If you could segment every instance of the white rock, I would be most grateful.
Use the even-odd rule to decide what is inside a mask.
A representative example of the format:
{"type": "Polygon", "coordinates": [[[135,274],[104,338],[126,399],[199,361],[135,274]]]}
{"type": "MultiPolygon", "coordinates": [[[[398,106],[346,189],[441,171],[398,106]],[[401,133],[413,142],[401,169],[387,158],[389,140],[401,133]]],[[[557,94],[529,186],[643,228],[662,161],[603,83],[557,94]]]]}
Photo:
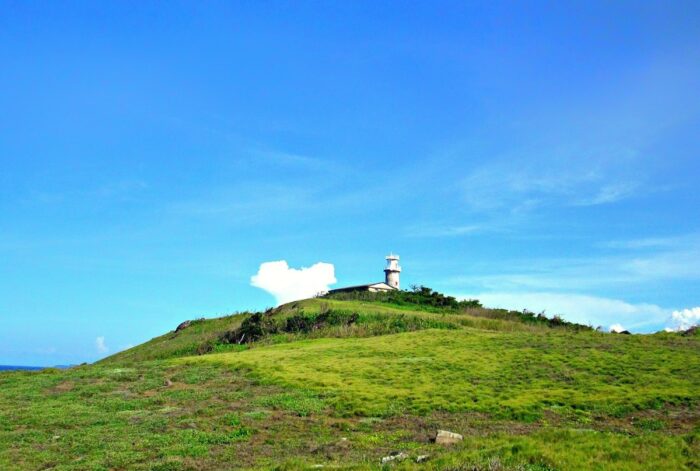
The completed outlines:
{"type": "Polygon", "coordinates": [[[435,439],[435,443],[440,444],[453,444],[463,440],[463,436],[459,434],[453,432],[442,430],[438,430],[435,439]]]}
{"type": "Polygon", "coordinates": [[[385,464],[390,462],[393,461],[402,461],[408,458],[408,454],[401,452],[399,453],[393,454],[382,458],[381,460],[381,464],[385,464]]]}

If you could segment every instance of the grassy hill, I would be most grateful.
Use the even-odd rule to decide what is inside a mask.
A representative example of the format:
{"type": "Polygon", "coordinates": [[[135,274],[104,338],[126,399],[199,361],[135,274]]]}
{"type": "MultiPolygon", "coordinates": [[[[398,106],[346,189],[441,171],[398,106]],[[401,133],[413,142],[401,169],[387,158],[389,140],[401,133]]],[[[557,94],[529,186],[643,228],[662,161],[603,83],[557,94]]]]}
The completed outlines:
{"type": "Polygon", "coordinates": [[[600,333],[590,328],[527,313],[485,309],[474,303],[460,303],[431,291],[386,295],[348,294],[291,303],[263,313],[244,313],[213,320],[200,320],[95,364],[62,371],[0,373],[0,469],[107,469],[208,470],[243,468],[310,469],[314,467],[367,469],[540,470],[567,469],[700,469],[700,339],[695,335],[668,333],[642,336],[600,333]],[[448,447],[430,441],[439,428],[463,434],[464,441],[448,447]],[[400,452],[408,457],[381,465],[381,458],[400,452]]]}

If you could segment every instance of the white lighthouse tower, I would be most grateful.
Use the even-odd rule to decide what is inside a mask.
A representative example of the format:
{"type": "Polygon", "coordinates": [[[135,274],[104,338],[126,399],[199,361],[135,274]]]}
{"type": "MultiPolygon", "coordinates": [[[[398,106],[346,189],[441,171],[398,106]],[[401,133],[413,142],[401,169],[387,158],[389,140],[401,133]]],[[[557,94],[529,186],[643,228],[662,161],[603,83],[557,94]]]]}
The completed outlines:
{"type": "Polygon", "coordinates": [[[396,289],[400,289],[400,285],[399,276],[401,271],[401,267],[399,265],[399,255],[390,254],[389,256],[386,256],[387,266],[384,270],[385,274],[385,280],[386,284],[396,289]]]}

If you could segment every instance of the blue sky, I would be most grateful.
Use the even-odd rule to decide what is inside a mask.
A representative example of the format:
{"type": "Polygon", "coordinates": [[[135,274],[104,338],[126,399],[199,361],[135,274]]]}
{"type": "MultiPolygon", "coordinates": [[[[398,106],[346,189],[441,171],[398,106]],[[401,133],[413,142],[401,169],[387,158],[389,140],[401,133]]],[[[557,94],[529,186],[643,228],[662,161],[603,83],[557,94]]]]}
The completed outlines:
{"type": "Polygon", "coordinates": [[[487,305],[536,310],[607,328],[615,323],[642,333],[680,325],[700,316],[700,160],[700,2],[168,2],[3,2],[0,10],[0,364],[50,365],[91,361],[172,329],[183,320],[275,305],[276,297],[250,283],[263,262],[284,261],[295,271],[283,272],[280,283],[329,274],[318,262],[330,264],[338,286],[382,279],[383,258],[390,250],[402,255],[402,286],[418,283],[458,296],[479,297],[487,305]]]}

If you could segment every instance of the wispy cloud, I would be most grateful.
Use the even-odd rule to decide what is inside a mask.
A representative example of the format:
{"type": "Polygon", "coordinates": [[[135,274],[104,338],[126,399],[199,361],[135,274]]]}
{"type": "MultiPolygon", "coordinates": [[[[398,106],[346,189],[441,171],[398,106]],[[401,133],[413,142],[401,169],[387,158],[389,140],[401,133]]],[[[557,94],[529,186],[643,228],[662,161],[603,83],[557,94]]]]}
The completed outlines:
{"type": "Polygon", "coordinates": [[[622,176],[610,175],[604,170],[595,166],[588,168],[584,165],[577,163],[571,167],[553,166],[546,162],[536,160],[527,165],[515,166],[511,163],[502,163],[488,164],[475,170],[461,180],[463,200],[472,211],[481,212],[504,210],[514,213],[528,212],[541,207],[554,206],[590,206],[614,203],[634,196],[639,192],[640,186],[639,182],[632,180],[618,180],[622,176]]]}
{"type": "Polygon", "coordinates": [[[660,249],[691,247],[700,247],[700,234],[692,233],[685,235],[654,237],[650,237],[633,239],[619,240],[614,240],[597,244],[603,248],[633,250],[660,249]]]}
{"type": "Polygon", "coordinates": [[[483,273],[472,275],[460,275],[449,278],[443,281],[451,286],[468,286],[474,289],[496,290],[576,290],[574,291],[618,288],[628,286],[642,286],[663,281],[686,280],[700,280],[700,239],[693,237],[686,238],[646,239],[614,242],[614,246],[630,247],[621,253],[584,257],[542,258],[506,260],[501,260],[489,267],[492,273],[483,273]],[[636,251],[631,247],[639,247],[636,251]]]}
{"type": "Polygon", "coordinates": [[[123,199],[131,199],[149,188],[148,184],[144,181],[139,179],[128,179],[109,182],[93,190],[88,190],[88,193],[92,196],[100,198],[123,199]]]}
{"type": "Polygon", "coordinates": [[[95,340],[95,345],[98,353],[101,354],[107,353],[109,350],[105,342],[105,337],[103,336],[98,336],[95,340]]]}
{"type": "Polygon", "coordinates": [[[519,310],[527,309],[534,312],[544,312],[547,316],[560,315],[568,321],[595,326],[619,326],[624,325],[633,331],[644,332],[660,330],[667,324],[672,311],[654,304],[640,303],[636,304],[617,299],[570,293],[536,292],[485,292],[460,296],[466,299],[479,299],[484,305],[489,307],[519,310]]]}
{"type": "Polygon", "coordinates": [[[631,303],[623,300],[594,295],[588,293],[631,290],[637,292],[641,287],[652,286],[657,290],[665,282],[694,282],[700,279],[700,236],[693,234],[611,241],[600,246],[605,251],[614,250],[615,254],[589,257],[511,260],[500,260],[499,267],[489,266],[496,273],[453,277],[447,280],[455,292],[470,292],[464,297],[476,297],[489,306],[516,309],[545,310],[550,314],[562,314],[567,320],[598,326],[624,327],[633,331],[654,331],[662,329],[683,330],[700,322],[700,308],[674,309],[648,303],[631,303]]]}
{"type": "Polygon", "coordinates": [[[337,160],[328,158],[323,158],[305,155],[266,148],[257,147],[250,151],[250,156],[241,160],[248,166],[255,163],[268,165],[272,165],[277,167],[281,166],[289,168],[297,168],[305,171],[320,172],[334,172],[338,171],[347,172],[352,172],[352,168],[341,165],[337,160]]]}
{"type": "Polygon", "coordinates": [[[637,182],[621,182],[619,183],[608,184],[601,187],[596,194],[591,197],[582,199],[573,203],[574,205],[585,206],[593,206],[603,204],[613,203],[627,198],[633,196],[638,191],[639,185],[637,182]]]}
{"type": "Polygon", "coordinates": [[[229,188],[224,187],[210,191],[200,197],[177,203],[171,206],[170,212],[177,215],[199,217],[225,217],[231,221],[240,222],[254,222],[267,219],[276,214],[293,212],[315,207],[313,202],[317,201],[315,189],[264,183],[255,184],[249,183],[234,186],[229,188]]]}
{"type": "Polygon", "coordinates": [[[483,231],[486,227],[479,225],[424,225],[422,226],[411,226],[405,230],[405,234],[410,237],[447,237],[460,236],[477,233],[483,231]]]}
{"type": "Polygon", "coordinates": [[[213,218],[229,224],[247,224],[271,222],[278,218],[285,218],[301,214],[306,216],[326,214],[330,211],[360,212],[365,213],[370,205],[374,209],[389,207],[401,198],[401,185],[389,187],[372,182],[361,185],[350,185],[342,184],[335,180],[328,178],[312,182],[290,180],[283,184],[273,182],[268,180],[262,181],[255,180],[235,183],[210,190],[190,199],[173,203],[166,210],[171,214],[178,217],[213,218]]]}
{"type": "Polygon", "coordinates": [[[109,203],[131,201],[137,200],[150,186],[144,181],[139,179],[126,179],[120,180],[107,181],[100,184],[81,187],[72,187],[59,190],[31,189],[25,194],[19,196],[19,201],[23,204],[30,205],[53,206],[81,203],[109,203]]]}

